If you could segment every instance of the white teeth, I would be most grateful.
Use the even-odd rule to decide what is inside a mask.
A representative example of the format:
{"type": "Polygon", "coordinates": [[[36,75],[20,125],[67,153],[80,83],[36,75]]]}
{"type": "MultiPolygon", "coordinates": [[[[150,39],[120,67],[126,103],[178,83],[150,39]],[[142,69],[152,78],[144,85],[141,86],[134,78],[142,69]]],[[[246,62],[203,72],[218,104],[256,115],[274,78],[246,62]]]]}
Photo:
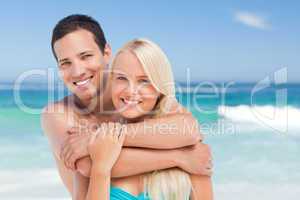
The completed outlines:
{"type": "Polygon", "coordinates": [[[124,103],[131,105],[135,105],[140,103],[142,101],[133,100],[129,100],[123,99],[124,103]]]}
{"type": "Polygon", "coordinates": [[[89,79],[85,79],[87,80],[75,82],[76,85],[81,86],[89,82],[91,80],[89,79]]]}

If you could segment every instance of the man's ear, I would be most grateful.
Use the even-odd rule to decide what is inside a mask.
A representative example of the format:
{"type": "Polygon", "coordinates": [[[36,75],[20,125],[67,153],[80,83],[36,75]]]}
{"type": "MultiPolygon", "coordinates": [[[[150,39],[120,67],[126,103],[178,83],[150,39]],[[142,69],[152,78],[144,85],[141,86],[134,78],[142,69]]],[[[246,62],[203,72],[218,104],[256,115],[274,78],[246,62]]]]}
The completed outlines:
{"type": "Polygon", "coordinates": [[[112,55],[112,51],[110,46],[107,42],[106,45],[105,44],[103,55],[106,61],[106,63],[109,63],[110,60],[112,55]]]}

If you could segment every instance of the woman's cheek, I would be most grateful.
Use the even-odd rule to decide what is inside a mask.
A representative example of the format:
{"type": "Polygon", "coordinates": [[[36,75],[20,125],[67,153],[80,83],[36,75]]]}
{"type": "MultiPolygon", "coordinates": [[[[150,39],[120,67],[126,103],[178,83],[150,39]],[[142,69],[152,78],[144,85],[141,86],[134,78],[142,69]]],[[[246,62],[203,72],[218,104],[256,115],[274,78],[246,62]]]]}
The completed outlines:
{"type": "Polygon", "coordinates": [[[145,89],[143,95],[146,99],[147,98],[148,101],[155,101],[155,103],[159,95],[159,93],[153,88],[148,88],[146,91],[145,89]]]}
{"type": "Polygon", "coordinates": [[[123,87],[120,85],[115,84],[115,85],[112,86],[112,92],[111,90],[112,94],[111,92],[112,95],[112,99],[115,101],[112,103],[117,103],[119,100],[123,90],[123,87]]]}

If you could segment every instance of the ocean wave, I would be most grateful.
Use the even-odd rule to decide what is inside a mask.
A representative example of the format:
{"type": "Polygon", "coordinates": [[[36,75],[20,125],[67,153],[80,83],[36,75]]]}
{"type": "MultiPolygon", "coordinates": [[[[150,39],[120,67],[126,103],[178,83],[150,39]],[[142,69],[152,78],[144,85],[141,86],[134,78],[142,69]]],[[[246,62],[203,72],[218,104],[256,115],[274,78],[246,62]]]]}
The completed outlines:
{"type": "MultiPolygon", "coordinates": [[[[61,181],[55,168],[50,168],[48,169],[14,170],[1,170],[0,173],[1,180],[0,181],[1,188],[0,189],[0,199],[18,200],[20,199],[29,200],[34,200],[41,199],[46,200],[50,199],[55,200],[71,199],[61,181]]],[[[281,184],[280,182],[276,183],[268,182],[270,183],[264,183],[252,182],[245,180],[236,181],[229,179],[221,182],[215,179],[219,177],[214,177],[213,184],[215,200],[254,200],[252,199],[261,200],[271,199],[276,200],[287,199],[292,200],[296,200],[300,197],[299,183],[287,183],[281,184]]]]}
{"type": "Polygon", "coordinates": [[[214,184],[214,196],[216,200],[272,200],[279,200],[283,199],[294,200],[298,200],[300,195],[299,184],[279,184],[281,183],[275,184],[260,184],[248,182],[233,182],[228,180],[227,183],[218,184],[214,184]]]}
{"type": "Polygon", "coordinates": [[[252,124],[258,125],[261,127],[272,129],[276,131],[283,132],[290,132],[290,131],[294,133],[295,131],[300,129],[300,125],[299,121],[300,117],[300,109],[295,107],[290,106],[278,107],[270,105],[262,106],[258,106],[241,105],[237,106],[218,106],[218,115],[233,122],[247,125],[250,129],[252,124]]]}
{"type": "Polygon", "coordinates": [[[58,174],[58,171],[54,168],[49,168],[47,169],[35,169],[13,170],[0,170],[0,178],[1,176],[0,185],[1,185],[0,190],[0,199],[51,199],[65,199],[69,196],[58,174]]]}

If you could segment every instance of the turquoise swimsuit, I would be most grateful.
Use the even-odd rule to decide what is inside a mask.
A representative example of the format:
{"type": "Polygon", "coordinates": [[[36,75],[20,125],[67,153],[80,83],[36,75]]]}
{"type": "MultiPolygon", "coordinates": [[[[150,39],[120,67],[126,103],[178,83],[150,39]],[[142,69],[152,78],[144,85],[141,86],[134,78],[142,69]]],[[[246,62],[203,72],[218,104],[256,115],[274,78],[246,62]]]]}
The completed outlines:
{"type": "Polygon", "coordinates": [[[143,193],[141,193],[137,196],[135,196],[131,194],[128,192],[127,192],[120,188],[112,186],[110,189],[110,200],[151,200],[143,193]]]}

